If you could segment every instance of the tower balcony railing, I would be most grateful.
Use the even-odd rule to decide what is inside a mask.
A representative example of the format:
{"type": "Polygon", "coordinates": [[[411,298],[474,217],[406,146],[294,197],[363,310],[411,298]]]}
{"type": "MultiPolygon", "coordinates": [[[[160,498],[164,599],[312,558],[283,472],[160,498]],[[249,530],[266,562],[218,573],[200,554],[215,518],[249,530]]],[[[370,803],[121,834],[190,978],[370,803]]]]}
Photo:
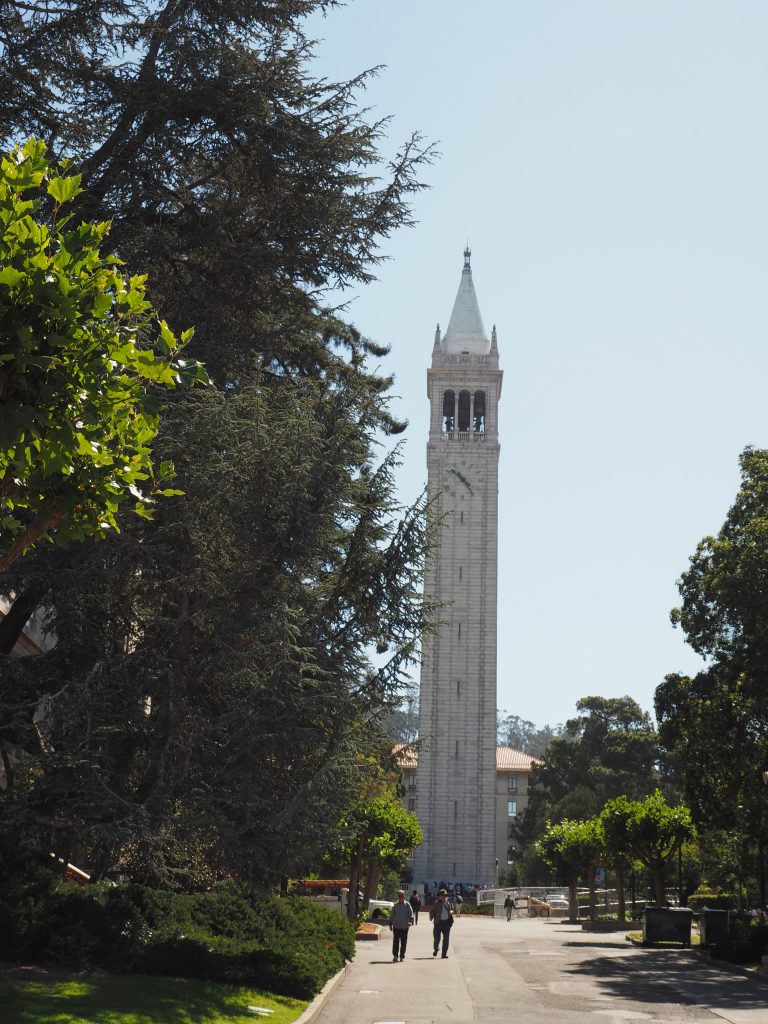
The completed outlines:
{"type": "Polygon", "coordinates": [[[486,441],[486,433],[482,431],[447,431],[440,434],[442,441],[465,442],[472,442],[481,443],[486,441]]]}

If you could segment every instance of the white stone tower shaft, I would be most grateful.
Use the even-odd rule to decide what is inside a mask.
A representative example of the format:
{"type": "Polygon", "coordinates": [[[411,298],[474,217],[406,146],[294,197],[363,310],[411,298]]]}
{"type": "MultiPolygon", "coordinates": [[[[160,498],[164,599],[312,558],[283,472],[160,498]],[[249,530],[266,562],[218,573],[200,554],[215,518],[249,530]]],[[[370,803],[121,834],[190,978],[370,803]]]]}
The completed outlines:
{"type": "Polygon", "coordinates": [[[499,453],[498,406],[502,383],[494,326],[490,343],[485,334],[472,281],[469,249],[465,250],[462,277],[448,329],[442,340],[437,329],[427,387],[431,408],[430,431],[427,449],[428,488],[436,503],[435,513],[444,518],[437,551],[425,579],[426,595],[445,605],[437,615],[443,624],[424,642],[421,663],[419,733],[424,743],[419,753],[417,810],[425,838],[414,859],[414,882],[431,881],[495,882],[495,840],[497,632],[498,470],[499,453]]]}

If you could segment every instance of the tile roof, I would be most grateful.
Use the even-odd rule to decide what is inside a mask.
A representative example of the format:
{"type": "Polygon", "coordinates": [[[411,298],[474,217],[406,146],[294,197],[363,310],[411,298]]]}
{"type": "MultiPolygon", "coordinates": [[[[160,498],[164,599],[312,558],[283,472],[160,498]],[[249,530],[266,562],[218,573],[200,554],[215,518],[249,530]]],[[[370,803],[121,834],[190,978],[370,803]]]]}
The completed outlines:
{"type": "Polygon", "coordinates": [[[496,767],[497,771],[522,771],[531,772],[534,766],[540,763],[540,760],[529,755],[506,746],[497,746],[496,751],[496,767]]]}
{"type": "MultiPolygon", "coordinates": [[[[540,763],[539,759],[505,746],[496,746],[496,771],[517,771],[530,772],[536,764],[540,763]]],[[[400,743],[395,745],[394,752],[401,768],[406,769],[418,768],[418,753],[411,745],[400,743]]]]}

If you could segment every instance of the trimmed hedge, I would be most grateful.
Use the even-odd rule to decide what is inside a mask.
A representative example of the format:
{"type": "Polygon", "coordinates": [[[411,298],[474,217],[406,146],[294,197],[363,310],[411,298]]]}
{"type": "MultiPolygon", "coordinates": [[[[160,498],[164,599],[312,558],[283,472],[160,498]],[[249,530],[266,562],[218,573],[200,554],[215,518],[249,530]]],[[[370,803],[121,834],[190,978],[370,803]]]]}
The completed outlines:
{"type": "Polygon", "coordinates": [[[85,888],[59,881],[47,871],[38,871],[8,886],[0,899],[0,960],[54,962],[78,968],[97,967],[113,971],[187,977],[240,984],[300,998],[311,998],[354,954],[354,928],[340,915],[300,897],[253,899],[233,882],[222,884],[205,893],[181,894],[135,886],[92,885],[85,888]]]}
{"type": "Polygon", "coordinates": [[[688,898],[688,906],[692,909],[697,911],[705,908],[712,909],[723,909],[727,910],[736,908],[738,904],[738,898],[735,893],[719,892],[703,889],[699,889],[688,898]]]}
{"type": "Polygon", "coordinates": [[[732,924],[730,933],[727,941],[712,947],[710,953],[712,958],[736,964],[745,964],[760,963],[763,955],[768,949],[768,925],[753,921],[735,920],[732,924]]]}

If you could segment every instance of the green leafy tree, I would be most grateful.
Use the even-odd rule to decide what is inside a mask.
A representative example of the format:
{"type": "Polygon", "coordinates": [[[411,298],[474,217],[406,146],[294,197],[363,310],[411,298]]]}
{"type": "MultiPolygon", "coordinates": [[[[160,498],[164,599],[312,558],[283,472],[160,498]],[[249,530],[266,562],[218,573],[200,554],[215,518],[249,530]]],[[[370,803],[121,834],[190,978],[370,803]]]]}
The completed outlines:
{"type": "Polygon", "coordinates": [[[578,920],[578,905],[576,889],[580,878],[587,877],[590,895],[590,918],[594,921],[596,910],[594,880],[595,870],[605,859],[605,846],[601,819],[594,818],[587,820],[567,820],[554,824],[548,822],[544,831],[536,842],[536,848],[539,854],[550,867],[558,881],[569,886],[569,912],[571,920],[578,920]]]}
{"type": "Polygon", "coordinates": [[[578,715],[568,721],[560,734],[550,742],[531,776],[528,807],[521,817],[517,839],[525,849],[541,834],[546,820],[557,822],[564,819],[585,820],[598,815],[607,800],[619,795],[637,798],[652,792],[659,783],[659,755],[658,737],[650,718],[631,697],[609,698],[595,696],[580,699],[577,703],[578,715]]]}
{"type": "Polygon", "coordinates": [[[734,503],[718,535],[705,537],[700,543],[679,583],[682,604],[672,612],[673,621],[683,629],[687,641],[695,651],[716,664],[727,666],[732,673],[746,672],[745,680],[757,690],[764,690],[762,681],[768,661],[768,642],[764,625],[768,618],[768,592],[764,584],[768,568],[768,451],[746,447],[740,458],[742,482],[734,503]]]}
{"type": "Polygon", "coordinates": [[[622,850],[649,869],[652,874],[656,901],[659,906],[666,905],[665,875],[667,864],[678,853],[684,842],[696,838],[696,831],[688,808],[684,806],[670,807],[659,790],[642,801],[632,801],[622,796],[607,803],[601,816],[613,849],[622,850]]]}
{"type": "Polygon", "coordinates": [[[740,888],[749,869],[744,866],[754,859],[761,906],[765,904],[765,840],[768,808],[761,774],[768,762],[768,704],[764,683],[768,662],[768,645],[764,626],[768,612],[768,595],[764,584],[768,570],[768,451],[746,448],[740,458],[742,485],[719,533],[702,539],[679,583],[682,604],[672,612],[672,620],[683,629],[688,643],[709,662],[694,678],[671,673],[657,689],[655,701],[660,734],[667,760],[679,770],[686,798],[698,823],[733,834],[739,851],[737,861],[740,888]]]}
{"type": "Polygon", "coordinates": [[[350,894],[347,911],[349,920],[354,921],[361,908],[366,910],[369,899],[376,897],[381,870],[402,868],[408,856],[424,839],[416,815],[405,810],[395,797],[385,794],[374,797],[348,816],[346,827],[352,833],[346,848],[346,859],[350,865],[350,894]],[[356,899],[360,880],[364,875],[365,881],[362,908],[358,907],[356,899]]]}
{"type": "Polygon", "coordinates": [[[600,816],[603,832],[605,848],[605,855],[607,864],[612,867],[616,875],[617,901],[617,918],[621,922],[626,921],[626,897],[625,892],[626,872],[633,869],[634,860],[628,845],[625,822],[621,815],[613,813],[613,800],[603,808],[600,816]]]}
{"type": "Polygon", "coordinates": [[[69,175],[66,161],[60,168],[49,163],[44,144],[32,139],[0,160],[0,502],[0,573],[42,538],[63,545],[116,528],[119,503],[133,497],[135,512],[149,518],[157,494],[180,494],[156,484],[173,475],[170,463],[154,464],[150,447],[158,432],[160,401],[151,384],[174,388],[178,382],[207,379],[199,364],[178,357],[193,332],[183,332],[179,341],[146,301],[144,277],[124,277],[119,259],[101,253],[109,223],[74,223],[66,210],[81,193],[79,175],[69,175]]]}
{"type": "MultiPolygon", "coordinates": [[[[378,359],[386,351],[336,314],[337,302],[324,302],[330,287],[369,281],[382,257],[381,240],[411,219],[407,200],[422,187],[417,174],[430,153],[416,134],[408,138],[388,162],[379,152],[387,121],[369,121],[357,102],[371,71],[339,83],[312,76],[312,43],[303,32],[307,15],[336,6],[333,0],[282,0],[281,4],[226,0],[213,6],[205,0],[166,0],[158,5],[136,0],[114,0],[96,16],[81,0],[64,0],[54,8],[39,8],[19,0],[8,0],[0,32],[3,60],[0,70],[0,137],[13,140],[35,134],[58,152],[78,159],[88,191],[74,204],[79,216],[112,220],[111,237],[124,260],[150,273],[151,295],[171,323],[196,324],[193,348],[217,383],[237,381],[255,360],[277,372],[340,372],[337,357],[342,352],[360,374],[366,353],[378,359]]],[[[385,390],[388,378],[373,374],[370,380],[385,390]]],[[[382,403],[379,414],[396,427],[382,403]]]]}
{"type": "Polygon", "coordinates": [[[333,288],[372,279],[385,237],[410,221],[409,203],[428,152],[411,136],[388,165],[380,153],[384,122],[371,122],[357,104],[366,76],[335,84],[312,77],[304,17],[329,5],[298,0],[278,4],[115,1],[97,17],[77,0],[44,11],[10,0],[2,27],[2,131],[9,139],[38,130],[60,154],[76,156],[87,192],[72,199],[76,216],[112,222],[110,237],[127,266],[151,273],[149,295],[172,324],[196,323],[188,351],[206,362],[214,387],[172,394],[155,447],[158,457],[174,461],[183,495],[170,511],[160,502],[153,522],[119,520],[122,532],[94,548],[34,552],[8,576],[8,589],[44,604],[58,641],[55,653],[2,672],[2,719],[27,753],[13,798],[4,797],[2,828],[7,839],[94,863],[97,874],[119,861],[136,877],[171,885],[200,884],[216,874],[235,872],[262,886],[285,873],[300,875],[337,841],[337,822],[366,788],[366,759],[379,749],[383,719],[395,704],[429,617],[419,586],[429,538],[423,501],[403,510],[393,494],[398,451],[381,449],[382,438],[405,428],[389,412],[390,377],[368,365],[388,351],[346,319],[333,288]],[[46,708],[43,724],[31,721],[38,707],[46,708]]]}

